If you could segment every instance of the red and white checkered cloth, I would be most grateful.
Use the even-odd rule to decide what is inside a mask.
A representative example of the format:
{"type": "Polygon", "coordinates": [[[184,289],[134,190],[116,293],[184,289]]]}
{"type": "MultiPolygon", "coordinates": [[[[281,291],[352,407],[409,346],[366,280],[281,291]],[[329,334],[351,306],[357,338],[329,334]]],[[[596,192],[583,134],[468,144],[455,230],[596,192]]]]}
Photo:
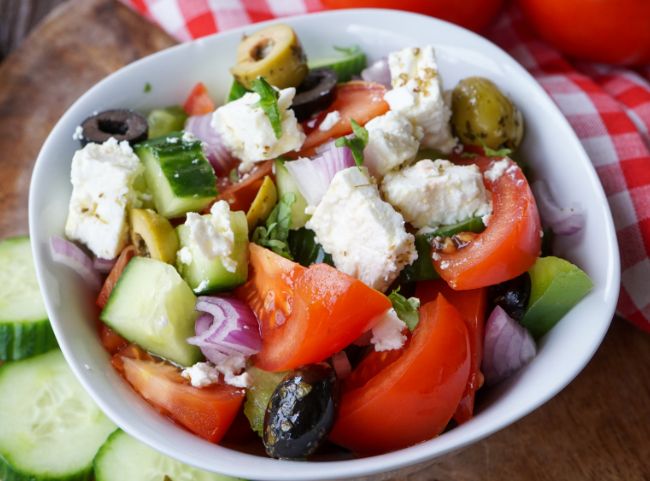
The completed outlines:
{"type": "MultiPolygon", "coordinates": [[[[506,50],[531,72],[558,105],[571,124],[591,159],[604,187],[614,217],[621,254],[622,281],[618,313],[645,330],[650,330],[650,66],[638,71],[587,63],[571,63],[555,50],[534,36],[517,9],[513,5],[500,16],[485,35],[506,50]]],[[[184,41],[263,20],[324,10],[318,0],[120,0],[180,40],[184,41]]]]}

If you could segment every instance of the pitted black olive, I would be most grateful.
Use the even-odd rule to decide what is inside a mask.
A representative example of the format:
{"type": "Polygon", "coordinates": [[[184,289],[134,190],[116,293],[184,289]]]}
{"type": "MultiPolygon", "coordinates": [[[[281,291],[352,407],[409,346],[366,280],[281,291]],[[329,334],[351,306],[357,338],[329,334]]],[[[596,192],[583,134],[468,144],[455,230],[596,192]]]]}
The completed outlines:
{"type": "Polygon", "coordinates": [[[311,69],[307,76],[298,87],[291,107],[295,114],[297,119],[301,122],[308,119],[313,114],[327,108],[334,101],[334,92],[337,82],[337,75],[332,69],[326,68],[311,69]]]}
{"type": "Polygon", "coordinates": [[[146,140],[148,135],[148,126],[147,121],[143,116],[132,110],[118,109],[113,110],[109,110],[98,113],[84,120],[81,125],[82,130],[80,142],[83,147],[88,143],[102,143],[112,137],[119,141],[128,141],[131,145],[146,140]]]}
{"type": "Polygon", "coordinates": [[[509,316],[518,321],[522,319],[527,307],[530,296],[531,288],[531,282],[529,274],[526,272],[515,278],[500,284],[490,287],[489,292],[489,298],[494,305],[498,305],[504,309],[509,316]]]}
{"type": "Polygon", "coordinates": [[[272,457],[283,459],[301,459],[313,453],[324,440],[333,426],[338,406],[339,391],[335,372],[326,362],[304,366],[290,373],[277,385],[269,401],[265,415],[263,440],[267,454],[272,457]]]}

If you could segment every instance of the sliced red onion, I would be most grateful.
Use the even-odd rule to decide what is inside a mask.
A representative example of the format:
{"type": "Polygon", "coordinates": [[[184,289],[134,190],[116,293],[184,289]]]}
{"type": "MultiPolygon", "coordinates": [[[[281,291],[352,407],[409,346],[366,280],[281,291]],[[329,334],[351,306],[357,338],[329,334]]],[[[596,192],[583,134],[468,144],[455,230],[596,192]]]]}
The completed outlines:
{"type": "Polygon", "coordinates": [[[390,89],[392,87],[391,80],[391,76],[388,62],[386,58],[382,58],[363,70],[361,73],[361,77],[364,81],[380,83],[390,89]]]}
{"type": "Polygon", "coordinates": [[[484,348],[484,354],[482,364],[482,370],[487,385],[493,385],[507,378],[536,356],[536,345],[531,335],[527,330],[508,315],[500,306],[496,306],[488,318],[485,329],[484,348]]]}
{"type": "Polygon", "coordinates": [[[337,147],[331,143],[329,148],[313,159],[303,158],[293,161],[285,162],[285,166],[289,171],[296,182],[299,190],[310,206],[316,206],[320,201],[326,192],[333,177],[339,171],[354,166],[354,162],[351,151],[346,147],[337,147]]]}
{"type": "Polygon", "coordinates": [[[203,147],[206,157],[210,162],[214,169],[218,177],[226,176],[237,163],[237,159],[233,157],[225,145],[221,136],[211,125],[212,113],[202,115],[188,117],[185,124],[185,131],[189,132],[203,142],[203,147]]]}
{"type": "Polygon", "coordinates": [[[117,258],[109,259],[103,259],[96,256],[93,260],[93,268],[98,272],[104,274],[109,273],[112,269],[116,262],[117,258]]]}
{"type": "Polygon", "coordinates": [[[331,360],[332,366],[336,373],[337,378],[341,380],[345,379],[351,373],[352,369],[350,362],[347,355],[345,351],[340,351],[332,356],[331,360]]]}
{"type": "Polygon", "coordinates": [[[69,267],[82,277],[82,279],[94,289],[98,290],[102,286],[102,281],[100,276],[93,266],[93,260],[83,250],[73,243],[65,239],[58,236],[52,236],[50,239],[50,249],[53,260],[69,267]]]}
{"type": "Polygon", "coordinates": [[[543,222],[557,235],[572,235],[578,233],[584,228],[585,222],[585,215],[582,209],[576,205],[566,208],[562,208],[555,202],[548,185],[545,181],[539,180],[533,183],[532,187],[543,222]]]}
{"type": "Polygon", "coordinates": [[[198,346],[207,359],[215,364],[219,364],[229,357],[234,356],[250,356],[257,353],[261,348],[261,340],[257,318],[247,304],[242,301],[232,298],[209,296],[202,296],[197,299],[196,310],[202,312],[195,324],[195,330],[196,336],[187,339],[188,343],[198,346]]]}

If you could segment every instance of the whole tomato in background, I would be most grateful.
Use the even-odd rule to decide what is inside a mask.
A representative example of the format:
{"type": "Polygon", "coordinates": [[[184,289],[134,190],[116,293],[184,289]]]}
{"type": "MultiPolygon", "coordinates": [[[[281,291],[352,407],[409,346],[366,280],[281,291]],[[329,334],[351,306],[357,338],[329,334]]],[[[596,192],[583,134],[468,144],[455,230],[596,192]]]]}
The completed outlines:
{"type": "Polygon", "coordinates": [[[406,10],[439,18],[462,26],[475,31],[480,31],[490,23],[503,5],[504,0],[321,0],[323,5],[328,8],[382,8],[406,10]]]}
{"type": "Polygon", "coordinates": [[[518,0],[526,18],[542,38],[562,52],[572,57],[606,63],[629,65],[650,63],[650,0],[518,0]]]}

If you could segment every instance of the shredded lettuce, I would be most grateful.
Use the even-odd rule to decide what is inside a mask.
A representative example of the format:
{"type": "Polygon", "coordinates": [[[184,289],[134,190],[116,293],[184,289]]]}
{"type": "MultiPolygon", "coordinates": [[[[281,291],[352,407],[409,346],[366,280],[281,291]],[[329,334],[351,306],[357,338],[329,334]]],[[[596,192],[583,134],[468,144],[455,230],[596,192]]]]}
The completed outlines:
{"type": "Polygon", "coordinates": [[[257,93],[260,97],[259,105],[262,109],[269,120],[273,129],[276,139],[280,139],[282,135],[282,131],[281,118],[278,105],[278,99],[279,95],[278,91],[271,86],[263,77],[259,77],[252,82],[253,91],[257,93]]]}

